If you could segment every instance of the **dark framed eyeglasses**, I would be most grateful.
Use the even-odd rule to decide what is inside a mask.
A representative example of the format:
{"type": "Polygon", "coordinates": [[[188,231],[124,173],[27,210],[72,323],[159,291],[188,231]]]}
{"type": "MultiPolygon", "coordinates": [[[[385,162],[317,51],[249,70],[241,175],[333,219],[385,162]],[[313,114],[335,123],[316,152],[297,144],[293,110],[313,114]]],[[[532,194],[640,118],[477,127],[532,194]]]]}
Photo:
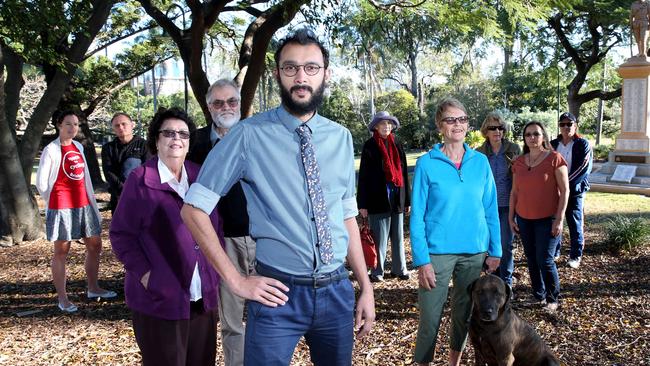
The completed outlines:
{"type": "Polygon", "coordinates": [[[181,130],[180,131],[170,130],[164,129],[166,130],[159,130],[158,133],[167,138],[175,138],[177,134],[179,138],[185,140],[190,138],[190,134],[189,131],[185,131],[181,130]]]}
{"type": "Polygon", "coordinates": [[[563,128],[569,128],[573,126],[573,122],[562,122],[558,124],[560,125],[559,126],[563,128]]]}
{"type": "Polygon", "coordinates": [[[468,123],[469,119],[469,117],[467,116],[461,116],[459,117],[447,117],[442,119],[442,121],[446,123],[448,125],[452,125],[457,123],[464,124],[468,123]]]}
{"type": "Polygon", "coordinates": [[[293,64],[286,64],[279,68],[283,71],[285,76],[291,77],[296,75],[301,67],[302,67],[305,73],[310,76],[313,76],[319,73],[320,69],[325,68],[315,63],[308,63],[303,65],[293,64]]]}
{"type": "Polygon", "coordinates": [[[539,132],[536,131],[534,132],[525,133],[524,136],[527,138],[535,137],[536,138],[541,136],[543,135],[539,132]]]}
{"type": "Polygon", "coordinates": [[[220,109],[222,108],[227,104],[229,107],[234,108],[238,107],[239,105],[240,100],[238,98],[232,97],[234,98],[230,98],[227,100],[221,100],[217,99],[213,100],[210,104],[216,109],[220,109]]]}
{"type": "Polygon", "coordinates": [[[503,126],[489,126],[488,125],[487,130],[491,131],[495,131],[497,130],[501,131],[505,131],[505,127],[503,126]]]}

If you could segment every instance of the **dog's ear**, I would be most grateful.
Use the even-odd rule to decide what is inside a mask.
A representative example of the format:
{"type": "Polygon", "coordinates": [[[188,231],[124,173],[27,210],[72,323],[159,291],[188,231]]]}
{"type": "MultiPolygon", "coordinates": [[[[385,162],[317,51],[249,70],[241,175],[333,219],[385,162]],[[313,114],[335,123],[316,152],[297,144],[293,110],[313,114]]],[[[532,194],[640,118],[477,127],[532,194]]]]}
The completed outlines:
{"type": "Polygon", "coordinates": [[[470,283],[467,288],[468,293],[470,296],[471,298],[472,292],[476,282],[481,278],[479,277],[470,283]]]}
{"type": "Polygon", "coordinates": [[[511,286],[506,283],[504,283],[505,289],[506,299],[504,304],[504,308],[507,305],[509,305],[511,298],[511,293],[512,291],[511,286]]]}

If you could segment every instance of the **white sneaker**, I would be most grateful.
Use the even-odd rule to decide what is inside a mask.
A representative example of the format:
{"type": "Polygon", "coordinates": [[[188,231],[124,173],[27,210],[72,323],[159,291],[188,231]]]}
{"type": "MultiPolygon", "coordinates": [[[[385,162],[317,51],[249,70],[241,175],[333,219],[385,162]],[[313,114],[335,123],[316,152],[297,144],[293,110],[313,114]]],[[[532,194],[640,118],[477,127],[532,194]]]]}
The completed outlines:
{"type": "Polygon", "coordinates": [[[66,307],[64,306],[59,302],[58,304],[58,308],[63,312],[68,313],[73,313],[77,311],[79,309],[75,305],[71,303],[66,307]]]}
{"type": "Polygon", "coordinates": [[[568,266],[574,269],[580,268],[579,267],[581,263],[581,257],[577,257],[579,258],[571,259],[568,262],[568,266]]]}
{"type": "Polygon", "coordinates": [[[116,292],[108,290],[103,290],[103,292],[99,293],[91,292],[93,291],[88,290],[87,293],[87,297],[90,299],[98,298],[102,298],[106,299],[109,298],[113,298],[117,296],[116,292]]]}
{"type": "Polygon", "coordinates": [[[553,303],[547,303],[544,307],[545,310],[549,312],[556,312],[559,306],[560,305],[556,302],[551,302],[553,303]]]}

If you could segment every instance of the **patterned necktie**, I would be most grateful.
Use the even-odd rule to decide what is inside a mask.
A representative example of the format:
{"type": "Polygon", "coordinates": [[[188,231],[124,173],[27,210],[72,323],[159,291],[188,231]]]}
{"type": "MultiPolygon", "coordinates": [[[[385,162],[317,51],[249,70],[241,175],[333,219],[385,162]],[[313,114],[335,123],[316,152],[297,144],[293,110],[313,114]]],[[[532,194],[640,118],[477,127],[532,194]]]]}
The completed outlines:
{"type": "Polygon", "coordinates": [[[300,138],[301,155],[306,175],[309,195],[312,204],[319,245],[320,256],[323,263],[328,264],[331,262],[333,255],[331,239],[331,232],[328,218],[327,209],[320,181],[320,171],[315,157],[315,153],[313,145],[311,141],[311,133],[309,129],[305,124],[301,124],[296,130],[300,138]]]}

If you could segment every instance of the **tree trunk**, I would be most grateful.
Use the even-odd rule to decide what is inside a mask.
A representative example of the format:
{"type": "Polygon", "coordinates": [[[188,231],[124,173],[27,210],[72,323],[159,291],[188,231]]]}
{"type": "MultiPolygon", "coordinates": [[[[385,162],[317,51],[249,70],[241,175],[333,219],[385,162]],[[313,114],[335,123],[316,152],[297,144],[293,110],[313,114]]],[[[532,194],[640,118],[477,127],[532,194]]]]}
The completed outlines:
{"type": "Polygon", "coordinates": [[[196,100],[201,107],[202,110],[208,124],[211,120],[211,115],[206,102],[205,97],[210,84],[206,74],[201,65],[201,52],[192,52],[191,50],[185,55],[181,54],[183,61],[190,65],[187,69],[188,74],[187,77],[196,100]]]}
{"type": "Polygon", "coordinates": [[[46,91],[30,117],[29,123],[19,146],[19,153],[23,174],[27,184],[30,184],[33,161],[39,149],[41,138],[49,120],[56,109],[67,86],[71,80],[78,65],[83,59],[85,54],[99,31],[106,22],[113,4],[111,0],[94,0],[93,5],[93,11],[87,22],[87,27],[75,34],[71,35],[74,39],[65,55],[65,68],[51,65],[43,65],[43,69],[56,70],[47,74],[51,75],[46,91]]]}
{"type": "Polygon", "coordinates": [[[84,147],[84,157],[88,166],[91,180],[94,189],[105,189],[105,183],[102,178],[94,143],[94,137],[88,125],[87,121],[81,121],[79,132],[76,138],[84,147]]]}
{"type": "Polygon", "coordinates": [[[240,72],[235,79],[238,80],[243,80],[241,91],[241,113],[243,118],[248,117],[253,113],[253,103],[258,83],[265,70],[266,53],[270,42],[276,31],[290,22],[295,16],[302,5],[307,3],[311,0],[286,0],[275,5],[263,13],[253,22],[249,26],[246,31],[244,41],[241,48],[239,64],[240,72]],[[245,74],[243,78],[240,75],[245,74]]]}
{"type": "MultiPolygon", "coordinates": [[[[100,29],[105,24],[113,4],[111,0],[94,0],[92,13],[86,22],[87,27],[75,34],[71,34],[69,38],[74,40],[65,53],[61,55],[65,66],[42,65],[44,70],[57,70],[52,72],[45,72],[50,75],[47,89],[32,114],[24,135],[19,146],[13,136],[11,129],[5,118],[5,95],[0,95],[0,166],[2,173],[0,180],[0,199],[1,227],[10,233],[13,242],[18,243],[24,240],[33,240],[43,235],[42,224],[35,201],[30,188],[33,161],[39,149],[42,136],[46,126],[57,106],[80,61],[100,29]]],[[[0,77],[1,82],[0,93],[4,94],[4,79],[0,77]]],[[[7,69],[12,73],[11,77],[18,77],[15,70],[7,69]]],[[[22,68],[19,73],[22,77],[22,68]]]]}
{"type": "Polygon", "coordinates": [[[56,109],[68,83],[69,83],[72,77],[72,73],[66,73],[62,71],[57,71],[54,77],[48,86],[43,96],[40,100],[30,118],[29,123],[22,138],[19,146],[19,150],[23,174],[28,185],[31,183],[31,174],[33,167],[33,162],[39,150],[41,139],[47,125],[56,109]]]}
{"type": "MultiPolygon", "coordinates": [[[[4,67],[0,67],[0,167],[3,173],[0,179],[0,237],[0,241],[4,244],[18,244],[25,240],[34,240],[42,236],[43,230],[37,205],[24,176],[19,157],[16,143],[5,117],[4,74],[4,67]]],[[[2,58],[2,49],[0,49],[0,65],[3,65],[2,58]]]]}
{"type": "Polygon", "coordinates": [[[588,74],[592,67],[597,64],[606,57],[608,51],[622,41],[618,39],[607,45],[606,38],[601,32],[601,26],[596,19],[588,16],[586,24],[591,38],[581,44],[589,47],[577,48],[572,45],[571,41],[564,30],[562,23],[563,14],[559,12],[549,18],[548,23],[555,33],[559,42],[573,62],[576,69],[575,76],[567,87],[568,91],[567,96],[569,111],[579,119],[580,109],[583,104],[597,98],[604,100],[610,100],[621,96],[621,88],[608,92],[599,89],[590,91],[580,94],[580,90],[585,83],[588,74]],[[601,51],[601,42],[602,40],[604,50],[601,51]]]}
{"type": "Polygon", "coordinates": [[[502,74],[506,74],[510,72],[511,61],[513,53],[513,44],[509,42],[507,44],[503,46],[504,58],[504,62],[502,70],[502,74]]]}
{"type": "Polygon", "coordinates": [[[410,92],[416,100],[419,100],[418,95],[418,73],[416,60],[417,58],[417,53],[411,51],[408,56],[408,61],[407,63],[409,67],[410,71],[410,80],[411,78],[410,92]]]}
{"type": "Polygon", "coordinates": [[[0,42],[3,54],[3,62],[7,70],[7,79],[4,86],[5,108],[5,113],[6,121],[14,138],[16,137],[16,123],[17,113],[20,103],[20,92],[25,83],[22,74],[23,62],[22,58],[11,49],[0,42]]]}

